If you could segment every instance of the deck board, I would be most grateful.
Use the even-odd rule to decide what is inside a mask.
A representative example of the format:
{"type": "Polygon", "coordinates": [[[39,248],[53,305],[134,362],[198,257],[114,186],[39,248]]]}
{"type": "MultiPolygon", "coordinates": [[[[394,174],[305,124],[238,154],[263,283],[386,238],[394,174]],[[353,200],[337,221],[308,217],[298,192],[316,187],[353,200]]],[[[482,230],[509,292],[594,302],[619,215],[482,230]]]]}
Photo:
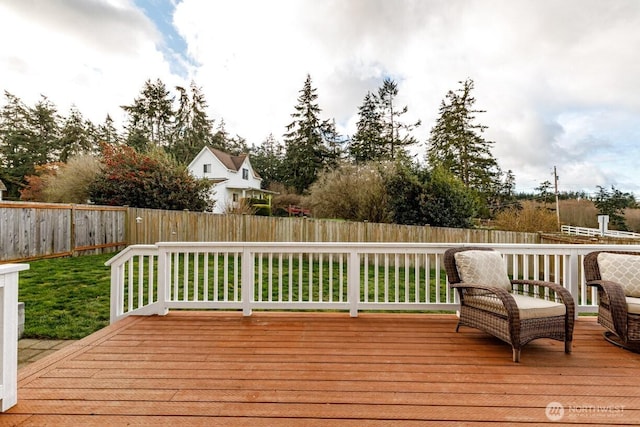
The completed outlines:
{"type": "Polygon", "coordinates": [[[550,402],[561,402],[565,411],[560,424],[640,424],[640,389],[637,378],[640,366],[640,355],[616,348],[602,340],[602,330],[593,317],[580,318],[576,325],[573,354],[566,356],[562,342],[539,339],[524,347],[520,364],[512,363],[510,346],[468,327],[455,334],[455,315],[364,313],[353,319],[345,313],[255,313],[247,318],[238,313],[173,311],[166,316],[129,317],[19,370],[18,404],[0,417],[0,425],[40,426],[45,425],[162,425],[341,426],[424,425],[428,423],[459,425],[502,425],[552,423],[544,411],[550,402]]]}

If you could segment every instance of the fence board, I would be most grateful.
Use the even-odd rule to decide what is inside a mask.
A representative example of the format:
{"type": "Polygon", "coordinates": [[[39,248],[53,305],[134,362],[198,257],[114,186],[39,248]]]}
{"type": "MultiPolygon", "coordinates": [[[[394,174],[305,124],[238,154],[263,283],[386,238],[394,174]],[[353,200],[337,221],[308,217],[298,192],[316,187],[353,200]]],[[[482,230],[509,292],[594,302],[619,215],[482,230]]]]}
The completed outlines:
{"type": "Polygon", "coordinates": [[[183,211],[170,211],[136,208],[129,208],[129,227],[131,231],[128,240],[128,244],[154,244],[161,241],[220,241],[251,242],[408,242],[493,243],[540,243],[539,233],[523,233],[492,230],[446,228],[425,226],[414,226],[343,221],[319,220],[296,217],[266,217],[246,215],[228,215],[183,211]]]}
{"type": "Polygon", "coordinates": [[[96,253],[116,250],[126,245],[126,208],[116,207],[41,203],[0,202],[0,262],[14,262],[60,256],[66,256],[85,251],[96,253]]]}
{"type": "Polygon", "coordinates": [[[540,243],[540,235],[536,233],[524,233],[474,229],[460,229],[361,222],[322,220],[295,217],[265,217],[246,215],[225,215],[197,212],[102,206],[38,203],[0,202],[0,262],[26,261],[39,258],[70,255],[76,253],[98,253],[117,250],[127,245],[182,241],[277,242],[390,242],[409,243],[432,242],[467,243],[540,243]]]}

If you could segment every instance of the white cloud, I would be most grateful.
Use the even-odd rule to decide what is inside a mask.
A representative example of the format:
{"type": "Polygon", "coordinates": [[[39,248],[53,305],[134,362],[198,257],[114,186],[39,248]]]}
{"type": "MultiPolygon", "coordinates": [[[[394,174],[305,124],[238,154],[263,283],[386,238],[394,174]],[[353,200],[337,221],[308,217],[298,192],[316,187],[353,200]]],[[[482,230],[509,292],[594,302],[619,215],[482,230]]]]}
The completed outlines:
{"type": "MultiPolygon", "coordinates": [[[[421,119],[424,125],[415,134],[424,142],[438,114],[438,108],[447,91],[458,88],[458,81],[470,78],[475,82],[476,107],[487,111],[477,117],[487,127],[486,138],[495,141],[494,154],[503,168],[514,171],[518,187],[529,191],[551,177],[554,165],[559,169],[561,189],[595,191],[596,185],[638,192],[640,180],[633,159],[638,157],[640,99],[639,94],[640,4],[637,0],[604,1],[600,0],[344,0],[177,0],[172,24],[185,40],[190,60],[181,65],[204,91],[214,119],[224,118],[229,132],[246,137],[249,143],[260,143],[271,133],[280,139],[308,72],[312,77],[324,118],[335,118],[344,133],[353,133],[358,108],[367,91],[376,91],[386,75],[399,82],[399,103],[410,107],[406,122],[421,119]]],[[[162,37],[151,16],[147,16],[129,0],[40,0],[27,2],[13,1],[0,7],[0,37],[15,43],[5,44],[0,55],[0,66],[7,74],[4,88],[29,102],[43,92],[62,108],[73,102],[93,120],[101,120],[107,112],[121,116],[119,105],[132,102],[146,79],[159,77],[170,87],[185,81],[172,73],[171,61],[180,60],[163,56],[162,37]]]]}

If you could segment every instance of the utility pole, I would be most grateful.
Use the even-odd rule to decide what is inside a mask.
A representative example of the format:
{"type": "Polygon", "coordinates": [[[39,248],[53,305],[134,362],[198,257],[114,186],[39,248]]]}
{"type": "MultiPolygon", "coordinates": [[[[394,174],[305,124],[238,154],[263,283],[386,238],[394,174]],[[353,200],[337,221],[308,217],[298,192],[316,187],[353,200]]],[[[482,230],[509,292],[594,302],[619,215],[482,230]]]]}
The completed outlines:
{"type": "Polygon", "coordinates": [[[558,177],[557,173],[556,166],[554,166],[554,183],[555,191],[556,211],[557,221],[558,231],[562,230],[561,229],[560,216],[559,203],[558,182],[558,177]]]}

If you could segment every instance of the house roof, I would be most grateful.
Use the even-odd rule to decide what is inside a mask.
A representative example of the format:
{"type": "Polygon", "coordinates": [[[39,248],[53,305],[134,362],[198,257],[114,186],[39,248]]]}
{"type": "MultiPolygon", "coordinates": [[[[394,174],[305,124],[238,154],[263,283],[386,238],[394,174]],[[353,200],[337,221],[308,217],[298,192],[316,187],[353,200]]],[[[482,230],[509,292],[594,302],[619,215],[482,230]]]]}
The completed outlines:
{"type": "MultiPolygon", "coordinates": [[[[242,165],[247,157],[247,154],[242,154],[237,156],[231,155],[227,153],[217,149],[211,147],[207,147],[212,154],[217,157],[226,168],[234,171],[238,171],[241,169],[242,165]]],[[[259,174],[254,170],[253,173],[259,178],[259,174]]]]}

